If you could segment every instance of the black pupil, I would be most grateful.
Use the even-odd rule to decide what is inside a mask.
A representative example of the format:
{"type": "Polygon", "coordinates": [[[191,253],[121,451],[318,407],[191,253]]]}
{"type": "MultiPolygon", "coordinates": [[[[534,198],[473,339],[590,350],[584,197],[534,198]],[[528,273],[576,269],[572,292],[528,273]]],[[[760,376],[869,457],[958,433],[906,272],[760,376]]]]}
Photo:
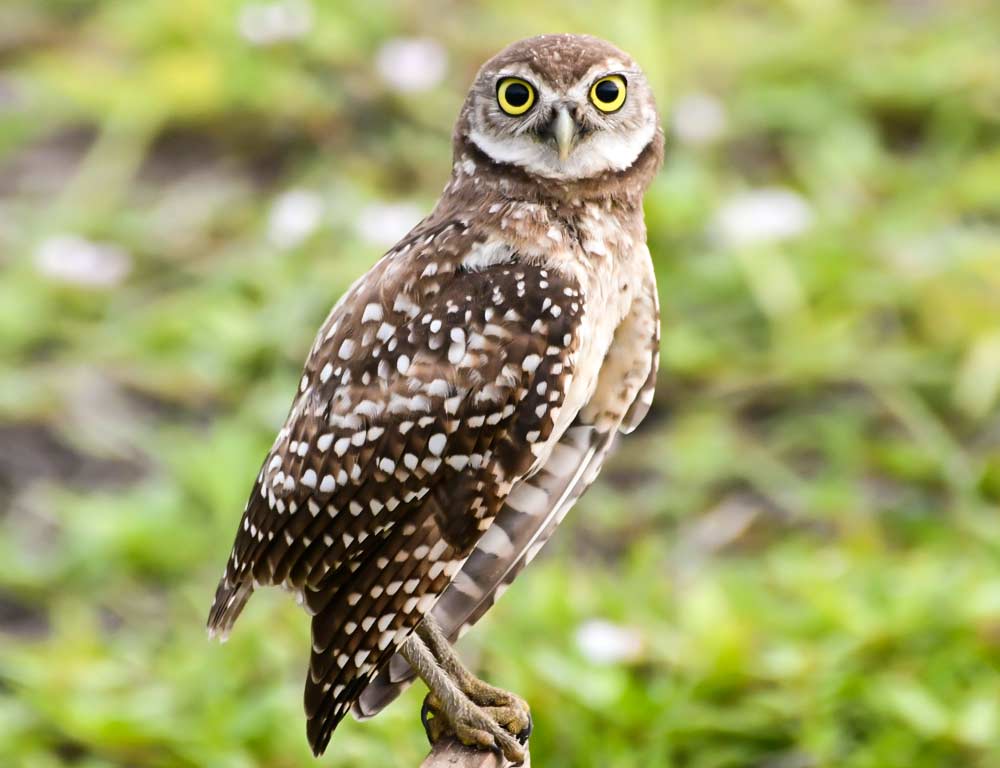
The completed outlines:
{"type": "Polygon", "coordinates": [[[530,97],[530,91],[526,85],[519,83],[512,83],[505,89],[505,97],[507,102],[514,107],[520,107],[526,104],[530,97]]]}
{"type": "Polygon", "coordinates": [[[599,101],[603,103],[612,103],[619,97],[619,87],[614,81],[602,81],[596,86],[595,93],[599,101]]]}

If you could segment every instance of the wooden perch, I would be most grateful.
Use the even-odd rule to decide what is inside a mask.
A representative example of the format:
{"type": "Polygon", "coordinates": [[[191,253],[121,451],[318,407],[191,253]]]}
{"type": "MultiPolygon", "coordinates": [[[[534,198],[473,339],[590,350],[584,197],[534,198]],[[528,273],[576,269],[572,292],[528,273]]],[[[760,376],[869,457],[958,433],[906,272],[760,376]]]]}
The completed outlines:
{"type": "MultiPolygon", "coordinates": [[[[508,768],[512,765],[504,759],[502,755],[493,752],[467,747],[452,739],[442,739],[434,747],[422,764],[420,768],[508,768]]],[[[523,764],[522,768],[530,768],[530,755],[523,764]]]]}

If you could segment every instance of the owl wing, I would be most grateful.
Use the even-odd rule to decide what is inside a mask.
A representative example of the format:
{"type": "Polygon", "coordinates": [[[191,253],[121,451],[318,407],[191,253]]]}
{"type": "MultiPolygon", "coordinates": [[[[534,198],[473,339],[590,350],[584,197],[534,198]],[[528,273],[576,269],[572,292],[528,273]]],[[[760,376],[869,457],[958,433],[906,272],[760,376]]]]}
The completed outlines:
{"type": "MultiPolygon", "coordinates": [[[[484,615],[546,543],[574,503],[596,479],[618,432],[631,433],[647,414],[653,398],[659,358],[659,307],[654,274],[650,266],[643,291],[619,329],[603,368],[591,407],[584,408],[561,436],[544,464],[532,475],[521,480],[510,493],[496,519],[433,609],[435,620],[454,642],[484,615]],[[622,397],[601,397],[615,388],[622,388],[622,397]]],[[[371,718],[398,696],[415,677],[402,655],[397,654],[379,673],[358,698],[352,711],[358,719],[371,718]]]]}
{"type": "Polygon", "coordinates": [[[571,278],[516,261],[515,254],[478,242],[455,224],[417,231],[352,287],[324,324],[312,349],[292,409],[258,475],[209,617],[209,629],[227,633],[256,585],[280,584],[296,592],[312,616],[313,649],[305,697],[310,742],[317,754],[323,751],[334,728],[359,694],[448,587],[517,482],[534,469],[554,429],[576,359],[580,309],[578,288],[571,278]]]}

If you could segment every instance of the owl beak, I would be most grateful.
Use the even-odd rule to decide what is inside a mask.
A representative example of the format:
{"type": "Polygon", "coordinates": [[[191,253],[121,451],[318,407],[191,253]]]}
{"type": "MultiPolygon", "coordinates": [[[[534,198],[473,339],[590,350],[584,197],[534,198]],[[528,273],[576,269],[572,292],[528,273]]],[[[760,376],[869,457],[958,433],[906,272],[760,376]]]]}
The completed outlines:
{"type": "Polygon", "coordinates": [[[552,123],[552,132],[558,148],[560,162],[565,162],[575,143],[577,132],[577,126],[566,106],[560,106],[552,123]]]}

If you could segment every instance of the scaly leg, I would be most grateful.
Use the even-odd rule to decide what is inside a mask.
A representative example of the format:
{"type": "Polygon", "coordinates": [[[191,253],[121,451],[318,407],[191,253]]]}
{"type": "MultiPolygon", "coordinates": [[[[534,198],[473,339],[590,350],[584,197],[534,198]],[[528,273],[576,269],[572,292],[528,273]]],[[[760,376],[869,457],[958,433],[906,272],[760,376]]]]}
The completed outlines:
{"type": "MultiPolygon", "coordinates": [[[[418,634],[440,666],[470,700],[485,711],[505,729],[517,738],[520,743],[525,743],[530,735],[532,724],[528,704],[519,696],[491,685],[477,678],[466,668],[432,615],[427,615],[417,629],[418,634]]],[[[433,702],[425,702],[425,710],[434,711],[433,702]]]]}
{"type": "Polygon", "coordinates": [[[429,725],[425,718],[425,727],[433,743],[446,733],[453,732],[462,743],[500,751],[506,759],[515,764],[524,763],[526,752],[522,745],[502,727],[489,713],[473,703],[443,669],[420,636],[413,634],[403,643],[400,650],[407,661],[428,686],[430,692],[425,702],[423,716],[430,707],[436,714],[430,723],[442,718],[436,725],[429,725]],[[451,729],[439,728],[442,722],[446,722],[451,729]]]}

